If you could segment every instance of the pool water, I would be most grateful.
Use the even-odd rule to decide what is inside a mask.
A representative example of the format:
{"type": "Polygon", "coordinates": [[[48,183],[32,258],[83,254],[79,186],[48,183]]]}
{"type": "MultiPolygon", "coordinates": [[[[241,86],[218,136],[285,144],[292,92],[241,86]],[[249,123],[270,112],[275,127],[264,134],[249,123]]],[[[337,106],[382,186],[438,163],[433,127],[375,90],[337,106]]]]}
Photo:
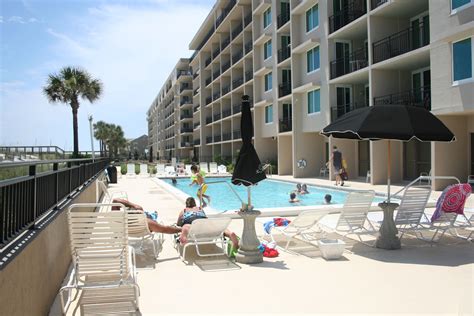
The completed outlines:
{"type": "MultiPolygon", "coordinates": [[[[324,205],[324,195],[329,194],[332,196],[331,204],[342,204],[345,202],[348,192],[308,185],[309,194],[296,196],[301,201],[298,203],[289,203],[289,194],[296,189],[296,184],[288,182],[266,179],[251,188],[252,205],[256,208],[296,207],[301,206],[324,205]]],[[[232,191],[227,184],[230,184],[245,203],[247,202],[247,188],[243,186],[236,186],[231,184],[230,178],[215,178],[207,177],[208,188],[205,194],[210,196],[211,200],[210,206],[214,209],[222,211],[240,209],[241,203],[232,191]],[[211,182],[220,182],[214,184],[211,182]]],[[[190,186],[191,181],[190,178],[182,178],[177,180],[175,187],[188,195],[197,199],[196,194],[198,187],[197,185],[190,186]]],[[[164,181],[172,185],[171,179],[165,179],[164,181]]]]}

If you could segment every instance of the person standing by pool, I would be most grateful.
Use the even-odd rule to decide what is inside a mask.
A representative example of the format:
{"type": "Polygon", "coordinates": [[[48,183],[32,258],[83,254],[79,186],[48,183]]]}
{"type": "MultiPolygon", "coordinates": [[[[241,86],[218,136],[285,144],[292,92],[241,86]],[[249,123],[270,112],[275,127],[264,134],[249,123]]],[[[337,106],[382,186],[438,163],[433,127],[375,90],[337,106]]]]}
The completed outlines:
{"type": "Polygon", "coordinates": [[[342,187],[344,184],[344,182],[341,177],[341,172],[343,168],[342,161],[342,153],[338,150],[337,146],[333,146],[333,150],[331,158],[333,167],[333,174],[335,175],[336,181],[336,187],[339,183],[342,187]]]}
{"type": "Polygon", "coordinates": [[[204,171],[198,169],[197,165],[193,165],[191,168],[192,175],[191,177],[192,183],[191,181],[190,186],[194,184],[198,184],[199,188],[196,194],[200,201],[202,201],[203,207],[207,206],[211,201],[210,196],[206,195],[205,192],[206,192],[208,187],[204,180],[206,175],[204,171]],[[208,199],[207,205],[206,203],[203,199],[204,198],[208,199]]]}

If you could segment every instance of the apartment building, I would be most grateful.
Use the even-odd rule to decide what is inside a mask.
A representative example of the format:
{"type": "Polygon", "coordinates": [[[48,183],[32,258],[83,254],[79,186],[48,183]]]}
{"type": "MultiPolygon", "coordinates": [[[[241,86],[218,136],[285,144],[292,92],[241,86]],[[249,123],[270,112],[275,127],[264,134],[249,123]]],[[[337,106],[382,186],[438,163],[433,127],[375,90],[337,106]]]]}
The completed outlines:
{"type": "MultiPolygon", "coordinates": [[[[457,141],[451,144],[411,142],[396,142],[392,147],[392,181],[409,181],[424,173],[456,176],[463,180],[474,171],[474,100],[473,59],[474,5],[473,0],[246,0],[217,1],[190,44],[190,49],[196,51],[188,63],[193,72],[193,140],[192,155],[201,160],[209,160],[218,155],[230,159],[235,159],[240,148],[240,97],[246,93],[252,97],[255,132],[254,145],[262,160],[278,161],[278,174],[299,177],[320,176],[320,170],[329,159],[330,148],[337,145],[345,156],[351,178],[365,179],[370,169],[370,183],[377,184],[386,182],[387,143],[383,141],[372,142],[324,138],[318,133],[333,120],[348,112],[361,107],[400,103],[427,108],[440,118],[456,135],[457,141]],[[297,162],[306,160],[305,168],[297,162]]],[[[444,182],[434,180],[434,187],[439,188],[444,182]]],[[[168,148],[167,155],[175,154],[168,148]]]]}

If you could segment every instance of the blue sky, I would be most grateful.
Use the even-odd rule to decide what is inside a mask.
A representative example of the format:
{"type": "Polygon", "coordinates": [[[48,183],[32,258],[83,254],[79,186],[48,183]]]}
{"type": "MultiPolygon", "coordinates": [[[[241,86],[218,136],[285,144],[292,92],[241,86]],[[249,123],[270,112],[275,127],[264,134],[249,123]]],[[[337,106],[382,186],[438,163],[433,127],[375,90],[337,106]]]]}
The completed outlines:
{"type": "Polygon", "coordinates": [[[37,0],[1,0],[0,5],[0,145],[56,145],[67,150],[72,149],[72,115],[69,105],[48,103],[42,92],[48,74],[55,73],[64,66],[78,66],[87,70],[92,76],[101,80],[105,86],[102,98],[94,105],[82,100],[79,111],[79,134],[80,150],[89,150],[91,146],[87,116],[92,113],[95,121],[100,120],[121,125],[124,129],[127,138],[134,138],[147,133],[146,111],[179,58],[192,55],[187,46],[216,0],[150,0],[146,1],[37,0]]]}

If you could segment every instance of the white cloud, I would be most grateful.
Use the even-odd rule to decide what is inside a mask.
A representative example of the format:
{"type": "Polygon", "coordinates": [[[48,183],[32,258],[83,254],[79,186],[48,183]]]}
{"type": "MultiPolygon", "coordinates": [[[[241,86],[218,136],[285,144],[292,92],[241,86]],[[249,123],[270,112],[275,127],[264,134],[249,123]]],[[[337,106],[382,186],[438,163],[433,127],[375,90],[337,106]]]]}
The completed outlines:
{"type": "Polygon", "coordinates": [[[39,21],[35,18],[29,18],[28,21],[30,23],[35,23],[39,21]]]}
{"type": "Polygon", "coordinates": [[[4,16],[0,16],[0,23],[3,23],[4,22],[3,17],[4,16]]]}
{"type": "MultiPolygon", "coordinates": [[[[92,105],[83,101],[79,110],[80,145],[83,150],[90,148],[87,114],[92,113],[95,121],[102,120],[122,125],[128,138],[134,138],[147,133],[146,111],[179,58],[190,57],[191,53],[188,49],[189,43],[202,22],[208,13],[210,8],[193,5],[177,4],[170,5],[130,7],[119,5],[108,5],[89,9],[88,16],[80,16],[70,21],[72,25],[78,25],[80,32],[72,33],[67,30],[50,29],[46,30],[55,40],[55,45],[51,47],[52,57],[36,68],[28,70],[29,74],[34,74],[33,78],[41,78],[36,89],[26,90],[25,87],[20,87],[1,96],[4,109],[0,109],[1,120],[0,143],[11,143],[17,141],[27,144],[40,137],[43,143],[48,144],[50,139],[61,148],[66,141],[70,145],[72,140],[70,108],[62,105],[54,106],[48,103],[40,91],[45,82],[47,74],[58,71],[60,67],[69,65],[82,67],[104,83],[104,92],[102,97],[97,103],[92,105]],[[28,128],[20,128],[16,126],[28,126],[28,128]]],[[[158,0],[163,3],[169,0],[158,0]]]]}
{"type": "Polygon", "coordinates": [[[12,16],[7,20],[10,22],[24,24],[26,23],[23,18],[24,17],[18,16],[12,16]]]}

